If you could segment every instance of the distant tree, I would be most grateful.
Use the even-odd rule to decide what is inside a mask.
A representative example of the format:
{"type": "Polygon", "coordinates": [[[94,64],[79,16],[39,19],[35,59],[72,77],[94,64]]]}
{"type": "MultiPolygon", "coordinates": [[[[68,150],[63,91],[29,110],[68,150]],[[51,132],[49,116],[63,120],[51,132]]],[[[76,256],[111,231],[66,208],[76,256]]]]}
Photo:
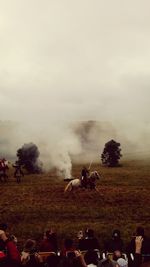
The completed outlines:
{"type": "Polygon", "coordinates": [[[40,154],[38,148],[35,144],[31,143],[27,143],[29,144],[24,144],[22,147],[17,150],[18,164],[23,165],[29,173],[40,173],[42,170],[42,164],[38,159],[40,154]]]}
{"type": "Polygon", "coordinates": [[[109,167],[114,167],[119,165],[119,160],[121,157],[122,156],[121,153],[120,143],[117,142],[113,140],[110,140],[110,141],[106,143],[102,154],[101,155],[102,164],[107,165],[109,167]]]}

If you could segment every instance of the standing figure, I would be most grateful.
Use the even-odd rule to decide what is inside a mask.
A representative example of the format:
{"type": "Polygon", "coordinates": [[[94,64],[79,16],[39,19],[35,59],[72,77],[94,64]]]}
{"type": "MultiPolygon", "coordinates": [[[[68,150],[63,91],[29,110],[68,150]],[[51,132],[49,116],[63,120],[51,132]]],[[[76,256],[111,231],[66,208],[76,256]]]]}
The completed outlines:
{"type": "Polygon", "coordinates": [[[4,158],[2,159],[0,159],[0,181],[2,182],[4,182],[2,181],[7,182],[8,178],[8,177],[7,173],[6,173],[9,168],[8,165],[8,161],[4,158]]]}
{"type": "Polygon", "coordinates": [[[18,161],[17,160],[13,166],[15,169],[14,176],[16,179],[18,184],[19,183],[21,182],[21,177],[25,176],[24,175],[24,174],[21,168],[21,163],[20,165],[18,161]]]}
{"type": "Polygon", "coordinates": [[[87,188],[88,179],[89,175],[89,170],[84,166],[81,171],[81,187],[86,188],[87,188]]]}

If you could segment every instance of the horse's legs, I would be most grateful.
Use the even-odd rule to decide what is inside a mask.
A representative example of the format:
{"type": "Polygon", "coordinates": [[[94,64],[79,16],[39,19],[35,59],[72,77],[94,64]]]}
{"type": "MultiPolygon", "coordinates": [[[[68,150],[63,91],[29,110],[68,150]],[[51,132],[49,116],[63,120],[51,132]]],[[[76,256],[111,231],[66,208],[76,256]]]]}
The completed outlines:
{"type": "Polygon", "coordinates": [[[90,183],[89,186],[89,187],[92,191],[94,189],[95,190],[96,185],[94,183],[90,183]]]}
{"type": "Polygon", "coordinates": [[[17,176],[16,179],[17,177],[17,183],[20,183],[21,181],[21,176],[17,176]]]}
{"type": "Polygon", "coordinates": [[[0,182],[2,183],[5,182],[3,183],[7,182],[7,180],[5,174],[1,174],[0,177],[0,182]]]}
{"type": "Polygon", "coordinates": [[[3,175],[4,180],[5,184],[8,180],[8,176],[5,172],[3,175]]]}

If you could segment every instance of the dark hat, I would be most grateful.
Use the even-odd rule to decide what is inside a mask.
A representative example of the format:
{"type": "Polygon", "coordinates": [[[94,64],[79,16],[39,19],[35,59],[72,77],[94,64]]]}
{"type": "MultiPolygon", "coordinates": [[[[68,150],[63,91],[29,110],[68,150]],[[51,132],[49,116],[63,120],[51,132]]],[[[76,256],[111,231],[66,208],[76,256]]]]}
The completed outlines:
{"type": "Polygon", "coordinates": [[[117,229],[116,228],[113,232],[112,236],[116,238],[119,237],[120,239],[120,231],[117,229]]]}
{"type": "Polygon", "coordinates": [[[9,226],[5,223],[1,223],[0,225],[0,229],[4,231],[6,231],[6,230],[8,227],[9,226]]]}

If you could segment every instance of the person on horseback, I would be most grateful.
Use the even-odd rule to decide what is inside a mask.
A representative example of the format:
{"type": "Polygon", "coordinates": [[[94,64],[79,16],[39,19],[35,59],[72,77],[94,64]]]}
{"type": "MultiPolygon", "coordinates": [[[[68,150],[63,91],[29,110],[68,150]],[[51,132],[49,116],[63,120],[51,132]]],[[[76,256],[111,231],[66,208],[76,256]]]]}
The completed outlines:
{"type": "Polygon", "coordinates": [[[81,187],[86,188],[87,188],[88,179],[89,175],[89,171],[84,165],[81,171],[81,187]]]}

